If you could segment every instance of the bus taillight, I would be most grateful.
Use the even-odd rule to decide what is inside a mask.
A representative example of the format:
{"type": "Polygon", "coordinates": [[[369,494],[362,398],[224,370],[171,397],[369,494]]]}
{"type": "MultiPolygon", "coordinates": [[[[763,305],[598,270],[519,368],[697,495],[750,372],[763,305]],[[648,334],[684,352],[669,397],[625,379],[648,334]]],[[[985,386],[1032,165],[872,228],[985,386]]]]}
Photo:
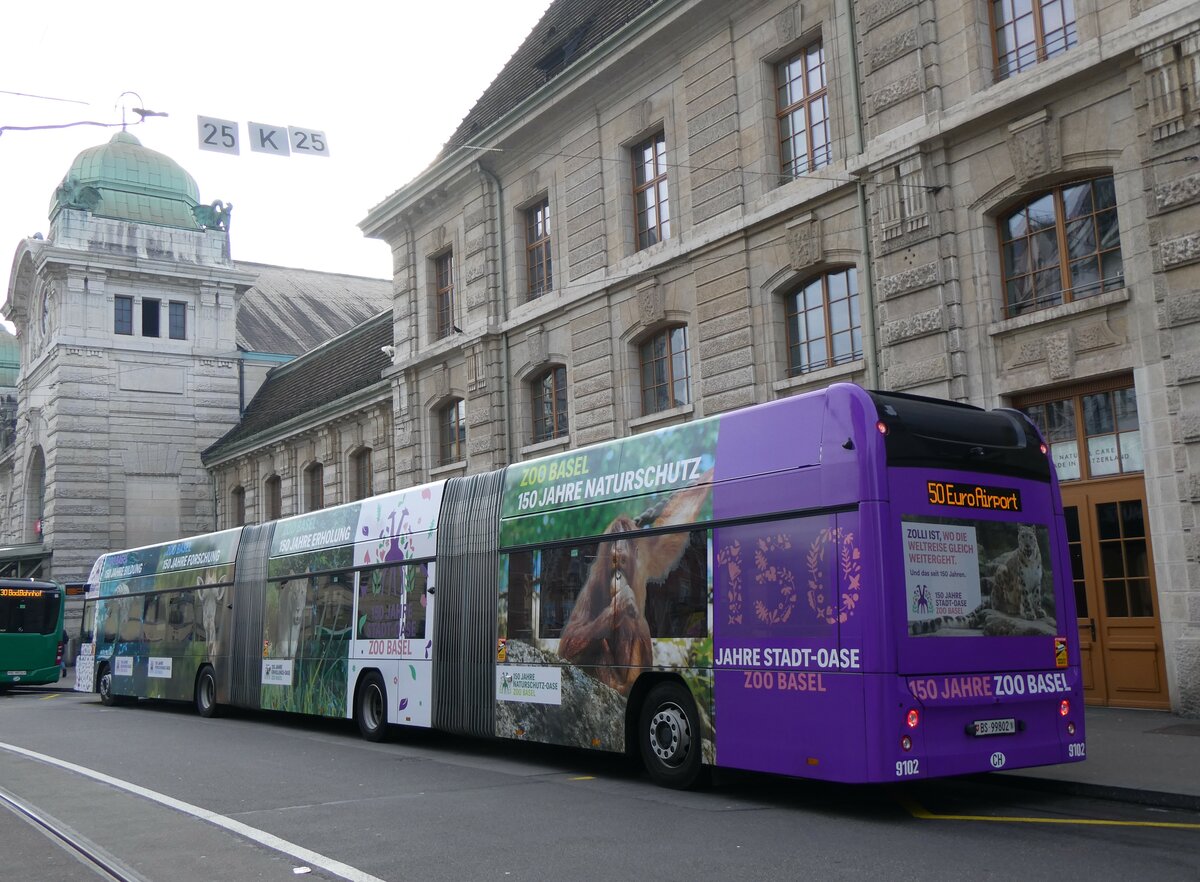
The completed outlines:
{"type": "Polygon", "coordinates": [[[1040,451],[1044,455],[1048,454],[1048,446],[1045,442],[1041,442],[1039,446],[1040,451]]]}
{"type": "Polygon", "coordinates": [[[1069,715],[1070,711],[1070,703],[1068,699],[1063,699],[1060,704],[1060,708],[1059,710],[1060,716],[1065,717],[1069,715]]]}
{"type": "Polygon", "coordinates": [[[887,424],[880,420],[876,422],[876,427],[880,434],[886,436],[888,433],[888,428],[887,424]]]}
{"type": "Polygon", "coordinates": [[[908,711],[906,717],[906,723],[909,729],[915,729],[919,724],[919,713],[917,709],[913,708],[908,711]]]}
{"type": "Polygon", "coordinates": [[[901,740],[901,746],[903,751],[907,752],[911,750],[912,746],[912,740],[910,736],[904,735],[901,740]]]}

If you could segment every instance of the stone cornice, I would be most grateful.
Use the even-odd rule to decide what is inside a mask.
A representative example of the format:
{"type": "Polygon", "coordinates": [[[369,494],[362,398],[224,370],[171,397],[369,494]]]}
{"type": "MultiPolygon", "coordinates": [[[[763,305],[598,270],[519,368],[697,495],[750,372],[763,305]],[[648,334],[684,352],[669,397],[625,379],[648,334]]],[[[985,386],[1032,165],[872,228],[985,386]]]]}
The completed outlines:
{"type": "Polygon", "coordinates": [[[136,257],[84,251],[47,244],[36,253],[35,266],[40,274],[53,266],[70,267],[134,276],[152,277],[171,276],[177,278],[208,281],[217,281],[239,286],[252,286],[258,275],[230,266],[201,265],[188,262],[158,260],[136,257]]]}

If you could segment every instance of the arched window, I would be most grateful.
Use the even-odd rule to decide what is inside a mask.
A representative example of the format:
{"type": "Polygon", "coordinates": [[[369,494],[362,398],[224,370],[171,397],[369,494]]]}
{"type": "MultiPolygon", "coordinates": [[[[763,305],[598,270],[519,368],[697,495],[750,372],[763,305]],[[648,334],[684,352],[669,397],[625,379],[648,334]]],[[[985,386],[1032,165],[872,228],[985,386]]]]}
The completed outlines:
{"type": "Polygon", "coordinates": [[[278,520],[282,514],[282,497],[281,478],[277,475],[273,475],[266,479],[265,486],[266,516],[268,520],[278,520]]]}
{"type": "Polygon", "coordinates": [[[31,453],[27,474],[26,491],[26,520],[25,529],[30,542],[42,542],[44,537],[45,475],[45,458],[42,448],[38,445],[31,453]]]}
{"type": "Polygon", "coordinates": [[[855,268],[851,267],[827,273],[807,282],[784,298],[787,337],[789,377],[861,359],[863,352],[860,305],[855,268]]]}
{"type": "Polygon", "coordinates": [[[644,416],[690,403],[690,375],[687,326],[681,325],[661,330],[642,342],[639,347],[641,397],[644,416]]]}
{"type": "Polygon", "coordinates": [[[1057,188],[1041,194],[1004,215],[999,222],[1006,313],[1009,317],[1079,299],[1125,286],[1113,177],[1107,176],[1057,188]]]}
{"type": "Polygon", "coordinates": [[[566,368],[560,365],[549,369],[536,378],[531,384],[531,405],[533,424],[533,443],[568,436],[567,390],[566,368]]]}
{"type": "Polygon", "coordinates": [[[305,470],[306,511],[315,511],[324,508],[324,486],[323,465],[319,463],[314,463],[305,470]]]}
{"type": "Polygon", "coordinates": [[[350,459],[351,471],[351,488],[352,500],[359,500],[367,498],[373,494],[372,455],[371,448],[364,447],[352,454],[350,459]]]}
{"type": "Polygon", "coordinates": [[[466,442],[465,401],[461,399],[454,399],[440,408],[437,413],[439,452],[439,464],[443,465],[463,461],[466,457],[466,442]]]}
{"type": "Polygon", "coordinates": [[[233,526],[241,526],[245,524],[245,516],[246,512],[245,505],[245,491],[243,486],[237,486],[231,491],[230,506],[230,513],[233,526]]]}

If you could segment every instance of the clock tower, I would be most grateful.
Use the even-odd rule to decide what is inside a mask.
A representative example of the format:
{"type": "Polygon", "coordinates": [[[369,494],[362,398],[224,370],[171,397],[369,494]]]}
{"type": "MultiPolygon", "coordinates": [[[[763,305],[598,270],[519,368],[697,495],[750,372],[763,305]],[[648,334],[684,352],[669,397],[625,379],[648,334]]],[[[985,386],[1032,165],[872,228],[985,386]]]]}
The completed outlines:
{"type": "Polygon", "coordinates": [[[25,239],[18,245],[3,313],[15,326],[20,350],[15,431],[0,454],[0,544],[21,549],[21,560],[2,563],[6,573],[76,581],[84,579],[96,557],[104,551],[146,544],[211,528],[213,510],[212,485],[199,454],[236,423],[239,415],[239,378],[235,318],[242,293],[255,278],[234,266],[229,245],[230,208],[219,202],[202,205],[195,180],[171,158],[146,147],[129,131],[119,131],[109,141],[80,152],[50,196],[48,235],[25,239]]]}

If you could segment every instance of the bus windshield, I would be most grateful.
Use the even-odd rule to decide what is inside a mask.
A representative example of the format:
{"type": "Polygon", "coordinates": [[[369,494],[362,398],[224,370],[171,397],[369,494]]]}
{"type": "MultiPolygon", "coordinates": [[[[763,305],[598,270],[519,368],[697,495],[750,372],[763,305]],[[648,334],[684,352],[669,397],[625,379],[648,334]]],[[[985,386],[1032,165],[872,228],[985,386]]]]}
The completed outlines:
{"type": "Polygon", "coordinates": [[[13,588],[0,588],[0,633],[14,634],[19,633],[48,635],[54,633],[59,624],[60,596],[57,591],[47,592],[37,589],[13,588]]]}

